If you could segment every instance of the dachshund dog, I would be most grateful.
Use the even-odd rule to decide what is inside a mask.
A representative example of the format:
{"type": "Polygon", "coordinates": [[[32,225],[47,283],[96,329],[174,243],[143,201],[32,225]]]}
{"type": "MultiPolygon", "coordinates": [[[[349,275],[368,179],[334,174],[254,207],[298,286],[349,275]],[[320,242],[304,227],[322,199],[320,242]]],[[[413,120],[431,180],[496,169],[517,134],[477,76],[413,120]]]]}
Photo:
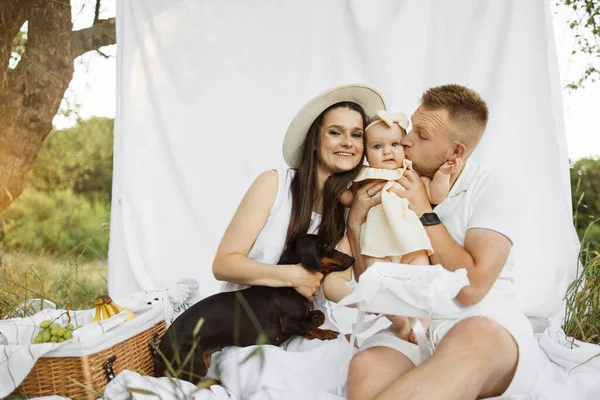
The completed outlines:
{"type": "MultiPolygon", "coordinates": [[[[274,287],[254,286],[243,290],[219,293],[201,300],[188,309],[172,323],[163,337],[154,359],[155,365],[155,376],[165,376],[167,366],[166,359],[175,371],[181,369],[180,378],[196,384],[205,376],[209,366],[212,353],[227,346],[247,346],[256,344],[259,337],[266,338],[269,344],[280,345],[293,336],[300,336],[329,340],[337,337],[337,331],[318,329],[325,321],[325,315],[319,310],[311,310],[311,303],[291,287],[274,287]],[[203,322],[199,330],[197,329],[202,318],[203,322]],[[185,359],[191,353],[186,364],[185,359]]],[[[335,249],[321,236],[307,234],[290,243],[277,264],[301,264],[307,269],[327,274],[331,272],[344,271],[353,265],[354,258],[335,249]]]]}

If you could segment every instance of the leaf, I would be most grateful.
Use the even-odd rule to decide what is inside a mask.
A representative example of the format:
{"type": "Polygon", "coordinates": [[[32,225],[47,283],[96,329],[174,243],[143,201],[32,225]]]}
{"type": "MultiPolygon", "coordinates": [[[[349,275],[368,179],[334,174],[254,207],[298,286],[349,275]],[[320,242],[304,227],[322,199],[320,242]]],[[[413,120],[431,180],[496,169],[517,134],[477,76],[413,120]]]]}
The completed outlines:
{"type": "Polygon", "coordinates": [[[193,331],[193,338],[195,338],[198,334],[204,323],[204,318],[200,318],[197,323],[193,331]]]}
{"type": "Polygon", "coordinates": [[[131,388],[127,387],[126,390],[129,393],[135,393],[145,395],[159,396],[157,394],[153,392],[148,390],[135,388],[131,388]]]}

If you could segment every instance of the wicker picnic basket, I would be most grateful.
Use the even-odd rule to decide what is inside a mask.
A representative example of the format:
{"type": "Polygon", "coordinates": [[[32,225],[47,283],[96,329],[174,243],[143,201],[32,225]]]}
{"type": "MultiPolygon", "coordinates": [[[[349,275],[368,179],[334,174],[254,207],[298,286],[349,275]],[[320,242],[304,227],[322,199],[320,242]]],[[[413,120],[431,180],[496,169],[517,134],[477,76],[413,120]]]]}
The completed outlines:
{"type": "Polygon", "coordinates": [[[122,370],[131,370],[144,375],[153,375],[154,369],[151,343],[158,344],[166,330],[165,321],[160,321],[148,329],[133,336],[106,349],[87,356],[77,357],[43,357],[39,359],[27,377],[13,393],[30,397],[58,395],[73,399],[97,399],[106,385],[122,370]]]}

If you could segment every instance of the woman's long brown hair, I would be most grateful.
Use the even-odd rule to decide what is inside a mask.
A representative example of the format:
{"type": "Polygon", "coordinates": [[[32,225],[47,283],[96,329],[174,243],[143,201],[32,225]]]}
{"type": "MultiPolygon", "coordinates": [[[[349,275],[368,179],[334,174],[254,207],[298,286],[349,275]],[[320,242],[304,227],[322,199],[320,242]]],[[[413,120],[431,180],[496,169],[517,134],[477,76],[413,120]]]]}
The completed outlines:
{"type": "MultiPolygon", "coordinates": [[[[321,113],[310,127],[303,145],[302,160],[291,183],[292,201],[292,211],[286,239],[286,245],[299,236],[306,233],[309,228],[314,204],[319,200],[317,169],[317,159],[315,150],[319,145],[319,133],[325,115],[331,110],[343,107],[359,112],[362,116],[364,129],[367,119],[365,112],[361,106],[352,102],[341,102],[331,106],[321,113]]],[[[344,206],[340,204],[340,198],[350,183],[356,178],[363,164],[364,152],[357,166],[351,170],[345,172],[332,174],[326,181],[324,186],[322,204],[322,220],[317,234],[324,238],[333,246],[337,245],[345,233],[345,213],[344,206]]]]}

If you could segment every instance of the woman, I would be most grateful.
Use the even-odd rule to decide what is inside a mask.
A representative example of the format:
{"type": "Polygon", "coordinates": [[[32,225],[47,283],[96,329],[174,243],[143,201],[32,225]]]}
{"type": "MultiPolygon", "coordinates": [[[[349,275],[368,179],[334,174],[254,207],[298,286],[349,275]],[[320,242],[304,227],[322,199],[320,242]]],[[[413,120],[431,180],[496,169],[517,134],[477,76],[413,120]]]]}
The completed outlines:
{"type": "MultiPolygon", "coordinates": [[[[313,99],[301,109],[290,125],[284,140],[283,155],[290,169],[282,171],[267,171],[260,175],[251,186],[242,200],[225,233],[217,250],[213,264],[213,273],[218,280],[227,281],[224,290],[234,290],[249,285],[280,287],[292,287],[309,300],[314,300],[315,307],[322,310],[327,317],[323,328],[336,329],[323,294],[319,289],[323,274],[309,271],[300,265],[276,265],[286,244],[298,235],[317,232],[333,244],[338,244],[345,232],[345,210],[339,201],[342,194],[359,172],[363,159],[363,137],[367,114],[373,115],[377,110],[385,109],[385,101],[375,89],[360,85],[345,85],[330,90],[313,99]]],[[[340,343],[346,340],[342,336],[337,340],[326,342],[296,337],[282,346],[289,352],[296,352],[293,365],[284,361],[283,349],[278,348],[272,359],[278,359],[287,367],[286,371],[273,368],[280,375],[298,366],[289,382],[266,378],[265,382],[278,388],[294,390],[306,387],[306,379],[297,375],[312,374],[310,379],[313,389],[335,391],[341,361],[333,362],[335,371],[316,371],[309,365],[301,367],[304,362],[312,364],[320,360],[298,358],[298,353],[319,347],[319,353],[331,357],[335,355],[342,359],[348,348],[340,343]]],[[[252,387],[238,387],[237,395],[250,395],[261,386],[256,377],[248,380],[252,387]]],[[[213,360],[217,364],[232,351],[242,354],[248,353],[236,348],[229,348],[213,360]]],[[[225,382],[227,371],[221,367],[221,379],[231,389],[231,383],[225,382]]]]}

